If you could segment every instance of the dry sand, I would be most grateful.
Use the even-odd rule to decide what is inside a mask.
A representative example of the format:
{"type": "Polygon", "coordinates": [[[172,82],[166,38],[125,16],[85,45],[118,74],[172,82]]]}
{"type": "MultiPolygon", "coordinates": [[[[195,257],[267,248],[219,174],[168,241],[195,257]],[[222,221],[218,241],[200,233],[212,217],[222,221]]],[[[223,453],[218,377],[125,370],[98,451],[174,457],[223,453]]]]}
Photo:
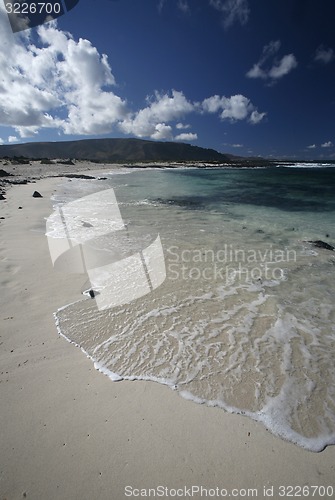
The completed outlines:
{"type": "MultiPolygon", "coordinates": [[[[12,187],[7,194],[7,200],[0,203],[0,229],[1,233],[0,254],[1,271],[0,282],[0,500],[28,498],[39,500],[107,499],[120,500],[125,498],[125,487],[146,488],[161,486],[171,489],[199,486],[206,488],[226,488],[229,494],[232,488],[257,488],[257,498],[269,498],[262,490],[274,486],[273,497],[279,499],[279,485],[335,485],[335,447],[330,447],[318,454],[306,451],[271,435],[262,425],[242,416],[228,414],[221,410],[200,405],[184,400],[168,388],[152,382],[113,382],[95,370],[91,362],[80,350],[59,336],[54,323],[53,313],[58,308],[79,298],[85,277],[77,275],[66,276],[53,270],[44,233],[45,218],[53,211],[50,196],[60,179],[43,179],[34,184],[12,187]],[[32,198],[35,188],[43,194],[43,198],[32,198]]],[[[256,498],[255,492],[243,492],[235,498],[256,498]]],[[[191,490],[177,492],[180,498],[190,498],[191,490]]],[[[321,498],[317,493],[306,498],[321,498]]],[[[196,492],[192,498],[202,498],[196,492]]]]}

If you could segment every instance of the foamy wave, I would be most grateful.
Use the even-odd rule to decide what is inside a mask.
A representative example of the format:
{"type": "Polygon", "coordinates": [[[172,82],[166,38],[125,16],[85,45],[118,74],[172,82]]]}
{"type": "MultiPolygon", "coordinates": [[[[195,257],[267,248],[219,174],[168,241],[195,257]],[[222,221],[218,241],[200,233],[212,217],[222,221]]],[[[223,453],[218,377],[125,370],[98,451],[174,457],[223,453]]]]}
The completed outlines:
{"type": "Polygon", "coordinates": [[[300,301],[292,290],[291,310],[284,304],[279,304],[277,294],[270,292],[274,287],[257,284],[240,284],[224,290],[222,286],[213,291],[195,293],[185,290],[183,294],[165,290],[164,296],[154,292],[149,298],[104,313],[97,311],[91,300],[74,304],[57,312],[58,328],[66,338],[79,345],[95,364],[96,368],[114,380],[150,380],[167,385],[188,399],[245,415],[262,422],[275,434],[313,451],[319,451],[335,440],[335,392],[334,388],[335,374],[331,353],[334,346],[335,333],[331,326],[334,316],[333,310],[316,298],[300,301]],[[316,313],[321,320],[321,326],[313,326],[313,317],[316,313]],[[299,316],[293,311],[298,302],[303,314],[299,316]],[[324,363],[320,369],[320,356],[324,363]]]}
{"type": "Polygon", "coordinates": [[[310,168],[335,168],[335,165],[332,163],[319,163],[315,162],[317,163],[292,163],[294,164],[288,163],[290,164],[282,163],[281,163],[275,166],[277,167],[292,168],[305,168],[303,169],[310,168]]]}
{"type": "MultiPolygon", "coordinates": [[[[169,177],[166,188],[158,182],[144,189],[137,176],[134,182],[129,182],[128,197],[123,194],[118,201],[127,227],[124,235],[109,242],[104,238],[100,241],[102,249],[122,248],[128,255],[150,244],[150,231],[160,232],[164,249],[178,249],[166,253],[166,265],[173,264],[163,285],[144,297],[106,311],[99,311],[94,300],[87,298],[59,310],[56,315],[58,330],[67,340],[80,347],[97,369],[113,380],[150,380],[167,385],[186,399],[242,414],[261,422],[273,433],[310,450],[319,451],[329,444],[335,443],[335,312],[333,303],[334,279],[334,260],[330,252],[314,249],[302,241],[317,239],[331,232],[332,218],[316,212],[282,212],[277,208],[224,203],[212,211],[211,190],[204,202],[204,211],[192,205],[186,211],[183,204],[160,203],[158,207],[149,200],[153,192],[157,198],[164,193],[164,199],[192,199],[191,177],[179,177],[178,190],[169,177]],[[241,249],[247,256],[250,249],[255,251],[256,263],[243,258],[240,272],[236,259],[225,261],[205,261],[206,249],[212,249],[216,257],[226,244],[233,249],[241,249]],[[275,248],[293,251],[294,257],[278,262],[266,253],[269,246],[275,248]],[[216,264],[225,269],[222,275],[213,273],[216,264]],[[199,279],[192,279],[192,267],[198,271],[199,279]],[[275,279],[281,274],[272,272],[278,266],[282,272],[280,279],[275,279]],[[254,267],[260,274],[259,278],[251,273],[254,267]],[[182,278],[182,265],[187,271],[182,278]],[[270,272],[267,278],[265,263],[270,272]],[[200,257],[190,261],[192,255],[200,257]],[[209,272],[212,279],[206,281],[209,272]],[[184,190],[179,187],[185,182],[184,190]],[[184,249],[187,258],[183,260],[184,249]]],[[[85,238],[89,235],[92,214],[87,213],[84,218],[72,221],[78,230],[85,226],[85,238]]],[[[202,189],[203,181],[194,176],[196,190],[202,189]]],[[[70,190],[64,197],[67,202],[71,197],[70,190]]]]}

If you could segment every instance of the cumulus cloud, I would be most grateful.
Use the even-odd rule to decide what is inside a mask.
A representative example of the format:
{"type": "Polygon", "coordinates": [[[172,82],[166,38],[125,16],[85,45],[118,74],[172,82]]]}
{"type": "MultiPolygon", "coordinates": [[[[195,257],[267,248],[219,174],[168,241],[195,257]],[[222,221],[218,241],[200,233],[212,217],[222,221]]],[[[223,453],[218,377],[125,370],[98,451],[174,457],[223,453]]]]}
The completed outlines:
{"type": "Polygon", "coordinates": [[[181,129],[188,129],[192,126],[189,124],[184,124],[180,122],[176,124],[176,128],[180,130],[181,129]]]}
{"type": "Polygon", "coordinates": [[[198,137],[196,133],[182,133],[176,136],[175,135],[175,140],[180,141],[187,141],[185,142],[197,140],[198,137]]]}
{"type": "Polygon", "coordinates": [[[37,134],[38,134],[39,128],[40,127],[35,126],[27,127],[23,127],[18,126],[14,127],[14,128],[17,133],[18,133],[21,138],[25,138],[32,137],[37,134]]]}
{"type": "MultiPolygon", "coordinates": [[[[194,103],[188,100],[182,92],[174,90],[170,93],[161,94],[156,92],[154,96],[147,99],[147,106],[134,113],[129,113],[127,117],[119,123],[119,127],[122,132],[126,134],[132,134],[138,137],[149,137],[153,139],[173,139],[172,128],[167,123],[176,121],[188,114],[193,113],[218,113],[221,119],[225,120],[236,121],[245,119],[254,124],[259,123],[267,113],[259,113],[255,107],[248,98],[242,95],[236,95],[229,97],[215,95],[205,99],[202,103],[194,103]]],[[[173,138],[176,140],[193,140],[197,139],[197,135],[193,133],[182,133],[173,138]]],[[[174,127],[178,130],[187,129],[191,126],[178,121],[174,127]]]]}
{"type": "Polygon", "coordinates": [[[243,95],[223,96],[214,96],[204,99],[202,103],[192,102],[180,91],[175,90],[163,93],[155,92],[140,110],[130,110],[126,101],[115,93],[116,83],[107,55],[99,53],[89,40],[81,39],[75,40],[71,34],[58,29],[56,20],[34,30],[34,40],[29,31],[13,36],[7,17],[0,8],[0,42],[3,49],[0,53],[1,78],[0,83],[0,125],[11,127],[14,133],[7,142],[18,136],[20,138],[34,137],[42,128],[51,128],[63,134],[80,135],[106,134],[116,130],[138,137],[159,140],[185,140],[189,141],[197,139],[197,133],[182,131],[190,128],[190,124],[184,123],[184,118],[192,113],[217,113],[221,119],[233,121],[246,120],[253,124],[259,123],[267,113],[259,113],[249,99],[243,95]]]}
{"type": "Polygon", "coordinates": [[[155,127],[155,131],[151,134],[151,138],[157,140],[161,140],[172,139],[172,127],[163,123],[158,123],[155,127]]]}
{"type": "Polygon", "coordinates": [[[331,48],[327,48],[322,45],[320,45],[317,49],[314,56],[314,61],[325,64],[327,64],[333,61],[335,57],[335,54],[333,49],[331,48]]]}
{"type": "Polygon", "coordinates": [[[136,113],[129,114],[119,125],[122,132],[129,134],[133,134],[139,137],[146,137],[157,138],[161,131],[165,130],[167,134],[166,122],[180,119],[182,116],[195,110],[195,105],[188,101],[182,92],[173,90],[171,95],[165,94],[162,95],[156,92],[154,97],[148,100],[148,106],[140,110],[136,113]]]}
{"type": "Polygon", "coordinates": [[[279,40],[273,41],[263,47],[262,54],[258,62],[254,64],[252,68],[245,74],[249,78],[269,80],[273,82],[283,77],[293,70],[297,65],[297,61],[293,53],[285,55],[280,59],[276,59],[276,55],[280,49],[281,44],[279,40]],[[270,59],[270,65],[268,63],[270,59]]]}
{"type": "Polygon", "coordinates": [[[315,149],[316,148],[316,144],[310,144],[312,145],[308,145],[307,148],[310,149],[315,149]]]}
{"type": "Polygon", "coordinates": [[[248,98],[240,94],[229,97],[221,96],[216,95],[205,99],[202,103],[202,108],[205,112],[212,113],[219,113],[221,119],[224,120],[236,121],[240,120],[249,119],[250,123],[255,124],[260,122],[267,113],[259,113],[248,98]]]}
{"type": "Polygon", "coordinates": [[[259,113],[257,110],[253,110],[251,114],[249,120],[252,124],[257,124],[262,121],[265,116],[266,116],[266,112],[259,113]]]}
{"type": "Polygon", "coordinates": [[[76,42],[70,34],[57,29],[56,22],[37,28],[38,45],[31,42],[28,34],[13,36],[7,17],[0,9],[0,45],[7,48],[0,53],[1,80],[0,89],[0,124],[15,127],[21,137],[27,137],[36,133],[42,127],[57,128],[68,134],[94,134],[111,132],[111,126],[125,116],[126,103],[110,89],[116,83],[106,55],[100,55],[88,40],[80,39],[76,42]]]}
{"type": "Polygon", "coordinates": [[[13,143],[18,141],[18,138],[15,136],[9,136],[8,139],[8,143],[13,143]]]}
{"type": "Polygon", "coordinates": [[[245,25],[248,21],[250,13],[249,5],[248,4],[248,0],[210,0],[209,4],[217,10],[222,13],[224,26],[225,28],[229,28],[231,26],[236,22],[240,22],[241,25],[245,25]]]}
{"type": "Polygon", "coordinates": [[[330,141],[328,141],[322,144],[321,145],[322,148],[328,148],[333,146],[333,143],[330,141]]]}

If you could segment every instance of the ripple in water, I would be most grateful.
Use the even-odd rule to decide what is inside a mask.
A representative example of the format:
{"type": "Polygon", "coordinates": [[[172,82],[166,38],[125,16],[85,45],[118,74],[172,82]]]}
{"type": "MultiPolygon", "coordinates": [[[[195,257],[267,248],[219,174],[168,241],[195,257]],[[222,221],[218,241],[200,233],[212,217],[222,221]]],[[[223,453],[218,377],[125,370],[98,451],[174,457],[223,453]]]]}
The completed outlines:
{"type": "MultiPolygon", "coordinates": [[[[262,214],[257,206],[253,211],[244,205],[237,207],[225,204],[211,214],[189,208],[185,211],[181,205],[151,207],[141,206],[136,199],[127,219],[134,221],[146,214],[145,225],[161,232],[164,250],[174,240],[180,252],[184,249],[222,248],[223,242],[244,249],[247,241],[251,248],[265,249],[273,236],[287,248],[296,248],[297,260],[280,264],[284,271],[280,279],[252,278],[228,280],[226,267],[221,275],[206,281],[203,274],[197,279],[172,272],[166,254],[167,278],[161,286],[146,296],[128,304],[103,311],[98,310],[95,301],[88,298],[60,309],[56,314],[57,324],[61,334],[80,347],[95,362],[95,366],[113,379],[150,380],[168,385],[187,399],[246,415],[261,422],[273,433],[312,451],[319,451],[329,444],[335,444],[335,314],[333,303],[335,260],[332,254],[324,250],[314,251],[303,240],[304,233],[310,239],[319,239],[322,235],[306,233],[308,225],[300,212],[294,219],[291,213],[271,212],[267,206],[262,214]],[[304,229],[296,234],[291,227],[298,222],[304,229]],[[218,227],[224,227],[224,238],[219,234],[218,227]],[[258,218],[248,220],[248,211],[258,218]]],[[[308,219],[317,227],[326,223],[315,215],[308,219]]],[[[203,271],[214,263],[196,262],[197,269],[203,271]]],[[[146,191],[140,199],[152,199],[146,191]]],[[[254,263],[242,263],[251,270],[254,263]]],[[[188,269],[196,264],[188,262],[188,269]]]]}
{"type": "Polygon", "coordinates": [[[93,300],[80,301],[58,311],[57,320],[60,331],[69,340],[79,345],[94,361],[99,369],[115,378],[150,380],[166,384],[180,393],[183,397],[212,406],[218,406],[232,412],[242,413],[262,422],[274,433],[313,451],[318,451],[328,444],[335,442],[335,372],[333,358],[335,347],[334,310],[329,296],[326,301],[319,280],[320,264],[295,270],[295,279],[276,284],[243,283],[227,286],[183,283],[183,288],[177,288],[175,282],[167,280],[161,287],[147,296],[127,305],[105,311],[98,311],[93,300]],[[305,284],[313,289],[313,294],[306,295],[305,284]]]}

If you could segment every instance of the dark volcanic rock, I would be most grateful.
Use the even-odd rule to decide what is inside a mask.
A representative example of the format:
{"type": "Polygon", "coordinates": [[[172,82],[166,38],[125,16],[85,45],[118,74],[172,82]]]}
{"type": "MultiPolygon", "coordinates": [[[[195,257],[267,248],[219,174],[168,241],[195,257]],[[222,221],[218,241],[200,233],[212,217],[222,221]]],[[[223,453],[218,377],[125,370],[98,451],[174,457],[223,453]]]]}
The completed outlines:
{"type": "Polygon", "coordinates": [[[28,180],[26,179],[3,179],[2,182],[8,184],[14,185],[27,184],[28,182],[28,180]]]}
{"type": "Polygon", "coordinates": [[[80,174],[65,174],[64,177],[69,178],[86,179],[96,179],[96,177],[90,175],[80,174]]]}
{"type": "Polygon", "coordinates": [[[6,199],[4,195],[2,194],[0,194],[0,200],[5,200],[6,199]]]}
{"type": "Polygon", "coordinates": [[[41,198],[43,197],[39,192],[35,190],[32,196],[35,198],[41,198]]]}
{"type": "Polygon", "coordinates": [[[323,240],[317,240],[313,241],[308,241],[308,242],[313,244],[315,247],[320,248],[326,249],[332,251],[334,251],[335,249],[335,247],[327,243],[322,241],[323,240]]]}
{"type": "Polygon", "coordinates": [[[2,169],[0,169],[0,177],[7,177],[13,175],[9,173],[2,169]]]}
{"type": "Polygon", "coordinates": [[[63,161],[58,161],[59,164],[66,165],[75,165],[75,163],[71,160],[61,160],[63,161]]]}
{"type": "Polygon", "coordinates": [[[11,159],[11,163],[15,165],[22,164],[30,164],[30,163],[29,159],[22,156],[19,157],[15,156],[11,159]]]}

